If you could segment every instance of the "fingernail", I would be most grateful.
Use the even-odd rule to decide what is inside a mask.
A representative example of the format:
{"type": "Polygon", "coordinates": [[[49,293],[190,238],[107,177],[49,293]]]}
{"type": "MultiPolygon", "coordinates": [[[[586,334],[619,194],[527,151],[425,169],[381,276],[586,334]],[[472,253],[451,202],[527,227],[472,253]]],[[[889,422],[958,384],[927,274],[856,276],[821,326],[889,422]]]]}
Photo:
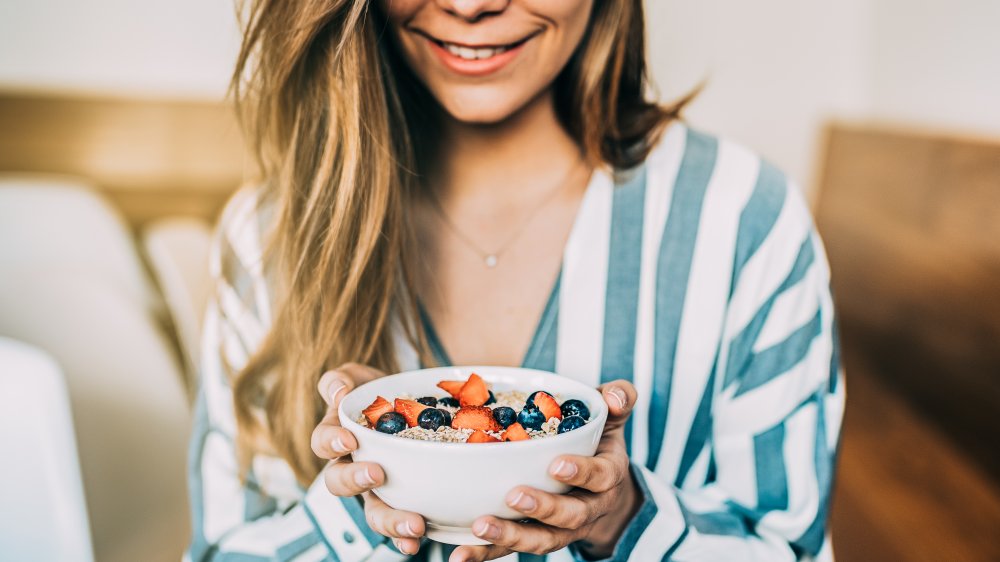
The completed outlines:
{"type": "Polygon", "coordinates": [[[331,447],[334,451],[342,453],[348,452],[349,450],[340,436],[336,436],[331,442],[331,447]]]}
{"type": "Polygon", "coordinates": [[[402,521],[396,524],[396,530],[397,534],[406,536],[411,537],[416,535],[412,528],[411,524],[407,521],[402,521]]]}
{"type": "Polygon", "coordinates": [[[332,404],[336,402],[339,393],[345,389],[346,389],[346,384],[339,380],[334,382],[330,390],[330,394],[331,398],[330,403],[332,404]]]}
{"type": "Polygon", "coordinates": [[[627,398],[624,392],[620,389],[616,387],[613,387],[608,390],[608,394],[617,401],[619,409],[625,409],[627,402],[627,398]]]}
{"type": "Polygon", "coordinates": [[[376,483],[374,479],[369,472],[369,469],[365,468],[354,473],[354,479],[357,485],[363,487],[367,488],[372,486],[376,483]]]}
{"type": "Polygon", "coordinates": [[[396,547],[401,553],[409,555],[415,552],[409,552],[408,547],[404,546],[403,541],[393,538],[393,542],[396,547]]]}
{"type": "Polygon", "coordinates": [[[498,538],[500,534],[500,530],[497,526],[485,521],[477,522],[474,529],[475,534],[480,537],[488,540],[492,540],[498,538]]]}
{"type": "Polygon", "coordinates": [[[574,463],[564,460],[560,460],[556,467],[555,466],[554,474],[562,478],[569,478],[573,476],[577,473],[577,467],[574,463]]]}
{"type": "Polygon", "coordinates": [[[537,505],[535,500],[530,496],[522,492],[518,492],[517,496],[511,501],[510,506],[516,508],[523,512],[529,512],[535,509],[537,505]]]}

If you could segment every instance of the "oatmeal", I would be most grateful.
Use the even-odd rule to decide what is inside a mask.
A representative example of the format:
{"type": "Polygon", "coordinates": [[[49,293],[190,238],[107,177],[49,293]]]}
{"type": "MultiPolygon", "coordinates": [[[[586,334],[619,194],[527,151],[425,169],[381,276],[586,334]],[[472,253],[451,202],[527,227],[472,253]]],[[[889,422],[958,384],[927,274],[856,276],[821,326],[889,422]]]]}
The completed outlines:
{"type": "Polygon", "coordinates": [[[409,439],[451,443],[482,443],[536,439],[548,437],[576,429],[586,424],[590,416],[588,407],[580,400],[572,399],[561,401],[559,397],[543,391],[528,393],[518,390],[493,392],[481,377],[473,373],[466,381],[442,381],[436,386],[450,394],[442,397],[401,395],[391,402],[380,396],[355,420],[363,427],[409,439]]]}

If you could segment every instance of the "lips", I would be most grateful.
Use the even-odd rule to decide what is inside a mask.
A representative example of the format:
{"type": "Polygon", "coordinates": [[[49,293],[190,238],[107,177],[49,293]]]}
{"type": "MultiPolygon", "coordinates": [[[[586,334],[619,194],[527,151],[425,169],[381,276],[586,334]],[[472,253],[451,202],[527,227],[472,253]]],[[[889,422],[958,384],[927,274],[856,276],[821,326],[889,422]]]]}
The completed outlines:
{"type": "Polygon", "coordinates": [[[530,34],[522,39],[504,43],[476,44],[453,42],[446,41],[425,33],[424,36],[432,42],[443,48],[453,55],[468,60],[479,60],[491,57],[517,47],[534,37],[535,33],[530,34]]]}
{"type": "Polygon", "coordinates": [[[475,44],[451,42],[439,39],[424,32],[419,32],[428,42],[432,50],[447,69],[455,73],[468,76],[484,76],[495,72],[506,66],[520,53],[524,45],[537,34],[537,32],[509,43],[475,44]]]}

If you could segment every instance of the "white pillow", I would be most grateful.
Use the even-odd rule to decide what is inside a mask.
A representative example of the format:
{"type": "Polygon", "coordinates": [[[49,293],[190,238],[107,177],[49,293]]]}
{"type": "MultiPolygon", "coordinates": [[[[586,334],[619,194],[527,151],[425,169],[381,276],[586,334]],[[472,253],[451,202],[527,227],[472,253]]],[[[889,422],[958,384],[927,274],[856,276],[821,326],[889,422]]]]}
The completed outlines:
{"type": "Polygon", "coordinates": [[[194,218],[171,218],[154,222],[143,229],[141,240],[150,268],[162,293],[174,325],[186,364],[188,391],[193,394],[196,380],[201,328],[208,296],[211,288],[211,276],[209,270],[209,256],[212,232],[210,224],[194,218]]]}

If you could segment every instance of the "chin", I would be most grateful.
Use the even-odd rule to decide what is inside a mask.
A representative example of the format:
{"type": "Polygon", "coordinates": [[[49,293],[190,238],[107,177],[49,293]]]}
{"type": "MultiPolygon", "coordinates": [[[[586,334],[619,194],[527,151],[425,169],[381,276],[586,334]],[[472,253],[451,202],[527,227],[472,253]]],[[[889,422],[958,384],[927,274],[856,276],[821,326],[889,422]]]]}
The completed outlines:
{"type": "Polygon", "coordinates": [[[493,94],[489,95],[460,95],[438,96],[439,102],[450,116],[459,122],[474,124],[495,124],[504,121],[519,111],[525,104],[527,100],[522,100],[513,96],[493,94]]]}

